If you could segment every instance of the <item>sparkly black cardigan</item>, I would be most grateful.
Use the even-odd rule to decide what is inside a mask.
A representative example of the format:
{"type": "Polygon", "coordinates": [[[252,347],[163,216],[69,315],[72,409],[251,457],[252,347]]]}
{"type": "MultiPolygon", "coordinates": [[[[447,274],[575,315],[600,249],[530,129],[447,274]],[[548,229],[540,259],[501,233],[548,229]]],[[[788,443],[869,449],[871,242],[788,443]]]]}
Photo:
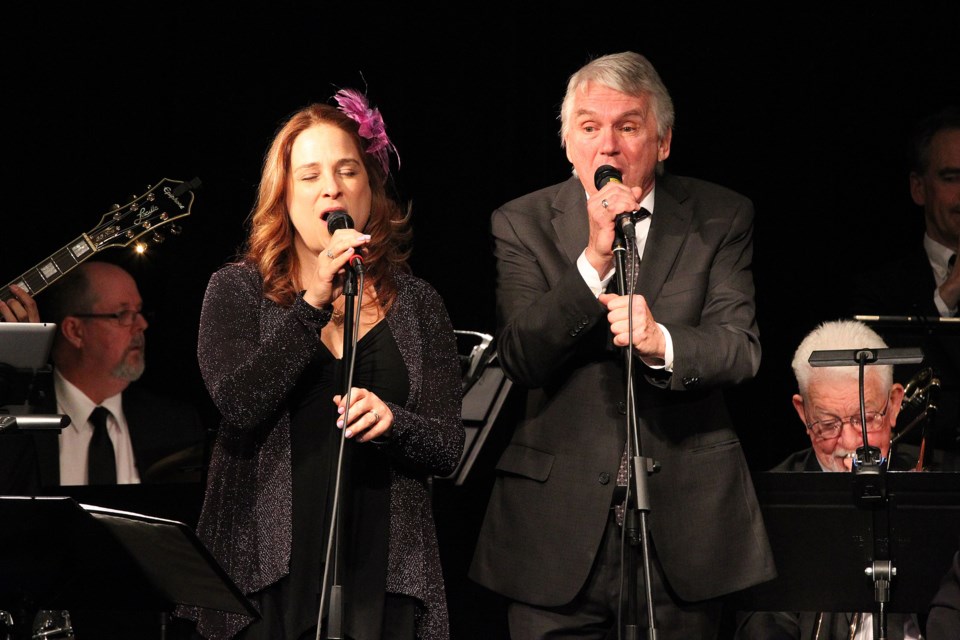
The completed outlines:
{"type": "MultiPolygon", "coordinates": [[[[291,307],[282,307],[263,298],[260,274],[250,265],[229,264],[212,275],[206,291],[200,321],[198,356],[204,382],[223,419],[211,459],[206,494],[197,534],[243,592],[250,595],[287,575],[291,548],[291,507],[292,497],[288,394],[320,346],[319,331],[330,320],[330,312],[314,308],[299,297],[291,307]]],[[[418,637],[430,640],[449,637],[446,601],[428,485],[430,475],[449,475],[457,465],[466,439],[461,419],[461,386],[455,334],[442,299],[428,283],[411,275],[396,273],[397,297],[386,317],[408,371],[410,391],[405,407],[388,403],[395,417],[390,439],[383,446],[393,459],[387,591],[414,596],[426,604],[426,613],[418,623],[418,637]]],[[[210,639],[231,638],[252,619],[216,611],[183,608],[177,614],[198,620],[198,631],[210,639]]]]}

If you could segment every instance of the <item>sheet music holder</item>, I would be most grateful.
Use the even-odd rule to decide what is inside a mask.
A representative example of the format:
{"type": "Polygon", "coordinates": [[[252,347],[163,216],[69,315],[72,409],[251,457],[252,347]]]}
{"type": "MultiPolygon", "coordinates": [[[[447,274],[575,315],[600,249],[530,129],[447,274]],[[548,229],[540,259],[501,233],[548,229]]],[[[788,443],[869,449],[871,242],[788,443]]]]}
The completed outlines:
{"type": "Polygon", "coordinates": [[[456,486],[462,486],[469,475],[489,436],[492,428],[512,387],[512,383],[497,364],[488,364],[482,371],[477,379],[465,393],[462,403],[462,418],[465,431],[465,442],[460,462],[454,471],[443,479],[453,479],[456,486]]]}
{"type": "Polygon", "coordinates": [[[195,530],[201,513],[205,487],[199,481],[189,483],[155,483],[96,485],[79,485],[40,487],[30,495],[53,497],[68,497],[79,503],[117,510],[133,512],[147,516],[180,522],[195,530]]]}
{"type": "Polygon", "coordinates": [[[43,609],[100,609],[172,612],[176,605],[194,606],[257,617],[256,611],[206,549],[190,528],[180,522],[134,513],[81,504],[68,497],[7,497],[0,500],[0,585],[0,609],[15,611],[43,609]]]}
{"type": "MultiPolygon", "coordinates": [[[[851,474],[820,472],[765,472],[754,475],[754,483],[778,571],[778,578],[732,595],[729,600],[736,609],[748,611],[873,611],[876,606],[872,581],[863,571],[871,559],[873,533],[872,510],[857,506],[851,498],[855,480],[851,474]]],[[[892,582],[888,611],[902,613],[924,612],[957,548],[957,540],[960,535],[960,473],[888,471],[886,475],[890,527],[889,556],[898,572],[892,582]]]]}
{"type": "Polygon", "coordinates": [[[923,329],[938,331],[960,331],[960,317],[929,316],[911,315],[853,315],[854,320],[883,327],[923,329]]]}
{"type": "Polygon", "coordinates": [[[509,394],[512,384],[497,362],[497,356],[493,335],[467,330],[455,330],[461,364],[461,371],[464,393],[461,406],[461,416],[465,433],[465,441],[460,461],[454,471],[445,476],[436,476],[440,480],[452,480],[455,487],[463,486],[474,467],[509,394]]]}

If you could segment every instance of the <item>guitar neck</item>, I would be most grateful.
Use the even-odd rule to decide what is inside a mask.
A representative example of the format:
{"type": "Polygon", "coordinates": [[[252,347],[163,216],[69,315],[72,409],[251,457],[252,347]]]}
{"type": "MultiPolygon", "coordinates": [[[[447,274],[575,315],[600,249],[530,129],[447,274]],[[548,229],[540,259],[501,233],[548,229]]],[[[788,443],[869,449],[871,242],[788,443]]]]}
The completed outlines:
{"type": "Polygon", "coordinates": [[[7,302],[15,297],[10,289],[10,285],[16,285],[23,289],[33,297],[54,283],[67,273],[96,253],[85,235],[81,235],[43,261],[0,289],[0,300],[7,302]]]}
{"type": "MultiPolygon", "coordinates": [[[[195,192],[201,184],[198,178],[185,182],[165,178],[144,193],[123,206],[116,205],[102,217],[98,225],[75,239],[40,263],[0,289],[0,300],[7,302],[15,297],[10,289],[11,285],[17,285],[31,295],[35,296],[93,255],[109,247],[125,247],[137,242],[144,244],[162,241],[164,237],[158,230],[165,225],[190,214],[195,192]]],[[[178,225],[170,226],[171,233],[179,233],[178,225]]]]}

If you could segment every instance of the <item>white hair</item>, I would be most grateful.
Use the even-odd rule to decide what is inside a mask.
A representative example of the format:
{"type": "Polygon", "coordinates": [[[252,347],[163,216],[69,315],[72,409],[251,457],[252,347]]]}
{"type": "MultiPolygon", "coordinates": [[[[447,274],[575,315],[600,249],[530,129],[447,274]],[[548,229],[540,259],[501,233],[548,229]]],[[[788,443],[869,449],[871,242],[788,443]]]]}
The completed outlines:
{"type": "Polygon", "coordinates": [[[562,146],[566,147],[566,141],[574,115],[574,104],[577,94],[583,92],[588,84],[593,82],[634,97],[648,95],[657,125],[658,138],[662,139],[673,126],[675,117],[673,101],[658,73],[648,59],[640,54],[630,51],[601,56],[590,61],[569,77],[567,88],[560,110],[561,127],[560,134],[562,146]]]}
{"type": "MultiPolygon", "coordinates": [[[[888,346],[881,336],[862,322],[851,320],[836,320],[823,322],[807,335],[799,345],[794,355],[792,366],[797,381],[800,395],[806,397],[808,387],[814,376],[817,380],[850,378],[859,380],[859,365],[842,366],[814,367],[809,364],[809,357],[813,351],[828,350],[882,349],[888,346]]],[[[893,365],[870,365],[865,367],[865,375],[877,375],[887,391],[893,385],[893,365]]]]}

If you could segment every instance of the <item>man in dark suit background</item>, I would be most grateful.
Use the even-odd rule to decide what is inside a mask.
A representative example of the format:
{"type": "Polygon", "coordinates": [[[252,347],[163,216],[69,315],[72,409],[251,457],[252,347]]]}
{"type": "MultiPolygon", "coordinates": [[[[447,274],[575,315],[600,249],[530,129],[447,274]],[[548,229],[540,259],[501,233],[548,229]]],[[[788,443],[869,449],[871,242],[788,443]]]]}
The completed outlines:
{"type": "MultiPolygon", "coordinates": [[[[202,497],[205,432],[197,409],[175,396],[161,395],[136,384],[145,369],[145,331],[149,325],[142,311],[143,302],[134,278],[124,269],[108,262],[88,261],[74,268],[38,297],[39,317],[58,326],[51,354],[54,378],[35,406],[36,413],[68,415],[71,423],[60,431],[0,434],[0,494],[27,495],[45,494],[70,495],[81,501],[195,523],[202,497]],[[100,475],[91,463],[97,456],[91,447],[96,427],[91,417],[98,406],[106,410],[100,475]],[[153,491],[105,485],[165,484],[153,491]],[[177,483],[183,490],[173,490],[171,483],[177,483]]],[[[192,632],[191,625],[179,620],[171,621],[154,612],[111,608],[112,602],[103,602],[101,609],[69,609],[72,625],[79,635],[106,639],[151,636],[166,628],[168,638],[188,638],[192,632]]],[[[20,313],[15,305],[8,305],[14,316],[6,321],[37,320],[20,313]]],[[[32,299],[22,291],[18,299],[21,309],[31,309],[32,299]]]]}
{"type": "Polygon", "coordinates": [[[87,484],[89,473],[86,451],[91,441],[90,417],[94,408],[100,406],[108,409],[107,429],[115,454],[117,484],[132,484],[154,480],[151,474],[164,472],[158,466],[181,455],[183,464],[188,464],[189,451],[195,452],[191,464],[199,470],[204,433],[198,413],[192,406],[174,398],[163,397],[133,384],[145,371],[145,333],[148,323],[142,312],[143,303],[135,281],[125,270],[114,264],[90,261],[81,265],[55,285],[39,303],[43,316],[59,325],[51,356],[54,366],[54,386],[58,412],[71,416],[71,424],[61,432],[57,470],[49,466],[52,452],[40,447],[41,484],[87,484]]]}
{"type": "MultiPolygon", "coordinates": [[[[869,255],[875,257],[854,280],[849,299],[849,315],[909,316],[915,319],[910,322],[887,321],[876,324],[877,330],[891,347],[920,347],[926,358],[922,365],[900,368],[898,374],[911,378],[927,367],[931,368],[940,385],[932,427],[927,429],[927,443],[942,449],[960,451],[960,319],[957,314],[960,301],[960,268],[953,267],[960,247],[960,108],[951,105],[915,123],[908,145],[909,187],[913,202],[923,210],[925,231],[922,238],[907,236],[905,246],[897,257],[869,255]]],[[[913,443],[919,442],[921,432],[918,428],[906,438],[913,443]]]]}
{"type": "Polygon", "coordinates": [[[90,419],[96,406],[106,408],[107,457],[112,451],[113,465],[104,484],[133,484],[176,480],[200,481],[205,433],[196,408],[174,397],[162,396],[135,384],[145,370],[145,331],[149,324],[141,311],[143,303],[134,279],[121,266],[92,260],[78,266],[48,289],[39,300],[40,317],[59,326],[51,353],[53,368],[53,395],[47,393],[37,411],[68,415],[71,423],[59,433],[45,431],[27,435],[6,435],[2,444],[7,451],[5,458],[15,458],[10,467],[20,470],[20,477],[7,479],[6,493],[30,493],[44,487],[87,485],[89,481],[88,452],[95,428],[90,419]]]}
{"type": "MultiPolygon", "coordinates": [[[[573,178],[505,204],[491,215],[497,263],[498,358],[507,376],[530,391],[531,415],[519,424],[497,467],[497,476],[471,567],[470,578],[507,598],[512,640],[552,637],[603,638],[619,624],[621,543],[619,471],[627,440],[626,348],[630,348],[639,431],[640,453],[661,468],[645,479],[649,487],[653,601],[660,638],[714,638],[721,621],[720,596],[775,577],[775,569],[744,455],[728,415],[721,389],[754,377],[760,360],[752,271],[753,205],[747,198],[712,183],[662,173],[662,163],[670,155],[673,104],[654,67],[641,55],[627,52],[596,58],[571,77],[561,112],[561,137],[574,170],[573,178]],[[615,218],[644,208],[653,215],[634,224],[636,253],[642,258],[634,296],[604,293],[615,281],[615,218]],[[606,165],[615,179],[595,185],[595,172],[606,165]]],[[[641,585],[638,623],[649,626],[641,585]]],[[[632,568],[643,586],[639,563],[632,568]]]]}

